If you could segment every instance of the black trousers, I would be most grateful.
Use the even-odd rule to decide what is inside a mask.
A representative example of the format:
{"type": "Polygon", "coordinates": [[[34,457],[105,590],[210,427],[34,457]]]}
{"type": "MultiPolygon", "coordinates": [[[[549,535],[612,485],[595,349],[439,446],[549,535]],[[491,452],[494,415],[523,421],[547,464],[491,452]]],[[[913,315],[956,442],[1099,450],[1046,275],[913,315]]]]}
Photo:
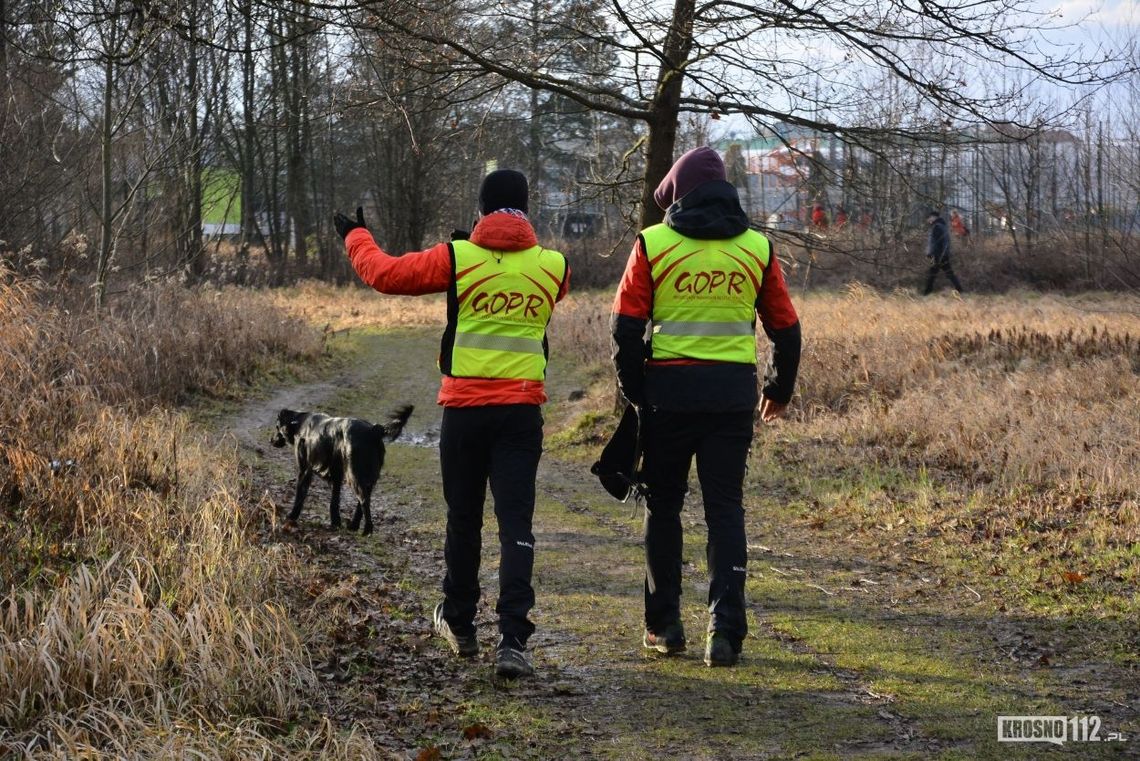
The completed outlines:
{"type": "Polygon", "coordinates": [[[710,575],[708,602],[710,616],[709,631],[723,634],[738,647],[747,633],[744,593],[747,557],[743,505],[743,483],[753,435],[754,414],[751,410],[721,413],[700,413],[647,410],[643,424],[644,475],[649,492],[645,525],[646,571],[644,595],[646,628],[657,633],[680,618],[680,606],[683,535],[680,517],[692,460],[695,456],[708,533],[706,554],[710,575]]]}
{"type": "Polygon", "coordinates": [[[444,496],[448,508],[444,551],[446,567],[443,616],[456,635],[474,634],[474,618],[481,591],[478,578],[485,497],[488,483],[492,492],[500,545],[499,594],[496,610],[505,645],[522,649],[535,627],[527,618],[536,598],[531,584],[534,554],[532,523],[535,501],[535,480],[542,449],[543,421],[539,406],[523,404],[444,409],[440,441],[440,457],[444,496]]]}
{"type": "Polygon", "coordinates": [[[933,259],[929,269],[923,294],[926,295],[931,293],[933,289],[935,279],[939,271],[944,271],[956,291],[962,293],[962,287],[951,266],[949,255],[937,259],[933,259]]]}

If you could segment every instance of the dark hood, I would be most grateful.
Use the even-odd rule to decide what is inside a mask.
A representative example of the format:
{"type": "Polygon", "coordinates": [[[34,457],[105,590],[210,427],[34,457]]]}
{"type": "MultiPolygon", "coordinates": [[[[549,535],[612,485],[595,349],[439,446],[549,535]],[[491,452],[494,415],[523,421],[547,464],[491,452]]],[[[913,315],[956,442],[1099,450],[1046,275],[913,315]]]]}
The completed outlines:
{"type": "Polygon", "coordinates": [[[663,211],[699,186],[710,181],[727,179],[724,163],[719,154],[710,147],[702,146],[689,151],[678,158],[654,191],[654,200],[663,211]]]}
{"type": "Polygon", "coordinates": [[[684,236],[697,239],[711,240],[731,238],[744,232],[749,226],[749,221],[740,204],[736,188],[725,180],[713,180],[701,184],[668,207],[664,219],[665,224],[684,236]]]}

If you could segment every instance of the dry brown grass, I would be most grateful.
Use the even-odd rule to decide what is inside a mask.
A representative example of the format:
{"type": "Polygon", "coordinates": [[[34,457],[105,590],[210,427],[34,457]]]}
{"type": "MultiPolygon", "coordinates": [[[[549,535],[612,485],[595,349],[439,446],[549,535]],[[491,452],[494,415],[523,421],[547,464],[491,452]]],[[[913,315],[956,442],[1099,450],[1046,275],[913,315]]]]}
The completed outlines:
{"type": "Polygon", "coordinates": [[[444,294],[435,294],[424,296],[396,296],[384,295],[364,286],[337,286],[317,281],[305,281],[293,287],[269,292],[268,298],[279,308],[327,331],[339,331],[364,328],[414,327],[443,326],[446,319],[446,307],[444,294]]]}
{"type": "MultiPolygon", "coordinates": [[[[1036,295],[922,298],[905,293],[883,294],[857,283],[841,293],[811,293],[795,298],[804,331],[804,351],[792,416],[814,433],[859,438],[867,443],[896,447],[1010,483],[1080,483],[1098,492],[1140,493],[1140,303],[1126,295],[1061,297],[1036,295]]],[[[552,354],[583,363],[608,364],[610,293],[575,294],[557,313],[551,327],[552,354]]]]}
{"type": "Polygon", "coordinates": [[[204,761],[238,761],[246,759],[343,759],[347,761],[373,761],[384,756],[366,735],[354,729],[346,732],[326,718],[319,723],[314,731],[301,736],[267,737],[255,723],[245,722],[234,725],[213,725],[203,721],[195,724],[175,723],[153,725],[118,713],[110,714],[94,710],[79,720],[51,726],[54,743],[27,755],[39,759],[84,759],[90,761],[116,761],[122,759],[200,759],[204,761]],[[83,738],[88,734],[85,725],[101,726],[108,741],[97,747],[89,745],[83,738]]]}
{"type": "Polygon", "coordinates": [[[235,290],[192,292],[164,285],[132,293],[98,319],[88,313],[70,313],[51,305],[33,283],[9,280],[0,272],[0,408],[5,422],[0,430],[0,503],[26,517],[0,530],[0,547],[25,540],[34,527],[46,541],[88,533],[95,524],[101,531],[114,533],[103,519],[117,514],[104,506],[127,495],[163,499],[193,483],[193,477],[178,470],[194,456],[192,439],[177,416],[150,409],[175,403],[192,393],[223,392],[235,383],[255,377],[271,358],[301,359],[318,355],[323,347],[321,336],[298,320],[286,317],[257,294],[235,290]]]}
{"type": "MultiPolygon", "coordinates": [[[[903,518],[937,533],[939,525],[958,525],[964,553],[976,541],[1003,543],[1003,537],[1023,537],[1040,568],[1096,560],[1108,577],[1126,581],[1135,577],[1135,553],[1140,544],[1140,302],[1127,295],[1042,296],[1034,293],[959,298],[945,294],[924,299],[906,291],[886,294],[855,284],[838,293],[811,293],[794,297],[803,324],[804,348],[799,381],[785,432],[793,457],[821,460],[792,470],[810,480],[815,472],[829,485],[820,491],[858,526],[903,518]],[[885,468],[922,482],[932,470],[941,473],[937,484],[927,481],[910,501],[908,488],[890,487],[866,505],[854,472],[875,473],[885,468]],[[837,477],[852,483],[848,496],[833,494],[837,477]]],[[[582,295],[552,323],[552,354],[608,370],[610,292],[582,295]]],[[[591,399],[591,409],[609,409],[609,396],[591,399]]]]}
{"type": "Polygon", "coordinates": [[[604,365],[608,370],[611,353],[610,340],[610,319],[612,292],[572,292],[557,306],[548,331],[551,355],[555,362],[585,366],[604,365]]]}
{"type": "MultiPolygon", "coordinates": [[[[337,286],[317,281],[305,281],[293,287],[268,292],[267,297],[277,307],[312,325],[331,331],[371,328],[424,327],[443,329],[446,321],[445,295],[441,293],[422,296],[393,296],[378,293],[369,288],[358,286],[337,286]]],[[[609,305],[613,294],[600,291],[572,291],[555,309],[550,332],[550,339],[570,356],[592,361],[609,356],[609,305]],[[604,347],[602,354],[597,354],[598,347],[604,347]]]]}
{"type": "MultiPolygon", "coordinates": [[[[1082,234],[1056,232],[1036,239],[1032,249],[1017,248],[1006,233],[974,237],[965,242],[955,237],[951,246],[952,265],[967,290],[973,293],[1004,293],[1028,288],[1073,294],[1098,289],[1116,291],[1140,288],[1135,266],[1137,238],[1114,235],[1104,239],[1096,232],[1088,242],[1082,234]]],[[[917,225],[898,240],[880,241],[877,233],[867,234],[855,229],[792,237],[781,234],[772,236],[778,251],[790,260],[786,269],[788,281],[798,287],[841,289],[851,282],[866,282],[880,289],[901,289],[916,292],[924,283],[929,262],[924,255],[928,232],[924,225],[917,225]]],[[[944,276],[939,275],[938,287],[948,287],[944,276]]]]}
{"type": "Polygon", "coordinates": [[[210,443],[167,405],[197,391],[221,392],[277,357],[311,361],[324,349],[319,332],[285,316],[260,295],[234,290],[194,292],[164,287],[138,291],[101,317],[54,308],[37,286],[0,275],[0,530],[0,755],[52,758],[265,757],[294,754],[364,758],[375,753],[365,738],[336,733],[313,717],[312,694],[316,678],[281,601],[284,581],[299,572],[290,552],[251,541],[251,526],[264,521],[273,508],[243,494],[243,469],[233,448],[210,443]]]}
{"type": "Polygon", "coordinates": [[[922,299],[905,294],[883,295],[860,286],[840,295],[812,295],[799,300],[805,338],[799,416],[819,435],[853,437],[868,445],[885,445],[961,470],[981,479],[1010,485],[1073,486],[1100,495],[1140,495],[1140,393],[1136,390],[1140,364],[1140,314],[1136,302],[1125,297],[987,297],[922,299]]]}

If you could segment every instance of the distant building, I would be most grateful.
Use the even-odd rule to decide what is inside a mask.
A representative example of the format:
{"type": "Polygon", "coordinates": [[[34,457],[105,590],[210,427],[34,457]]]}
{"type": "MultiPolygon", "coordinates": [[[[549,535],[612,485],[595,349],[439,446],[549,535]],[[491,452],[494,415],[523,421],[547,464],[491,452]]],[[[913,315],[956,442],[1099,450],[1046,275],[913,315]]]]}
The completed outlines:
{"type": "Polygon", "coordinates": [[[811,209],[818,202],[827,207],[827,183],[823,177],[829,167],[833,168],[837,142],[834,137],[799,129],[790,128],[766,137],[719,140],[714,146],[724,157],[730,180],[737,186],[743,207],[751,218],[781,229],[797,229],[811,222],[811,209]]]}
{"type": "Polygon", "coordinates": [[[217,168],[207,168],[202,171],[202,227],[203,235],[208,238],[227,236],[238,237],[241,232],[241,182],[237,173],[227,169],[217,168]]]}
{"type": "Polygon", "coordinates": [[[221,223],[211,222],[202,222],[203,235],[208,238],[239,236],[241,232],[241,227],[240,223],[234,222],[225,222],[221,223]]]}
{"type": "Polygon", "coordinates": [[[1013,124],[998,124],[923,136],[880,138],[872,150],[865,144],[846,143],[833,135],[782,124],[768,135],[724,139],[713,144],[725,160],[729,178],[739,189],[742,206],[754,221],[777,229],[807,229],[817,205],[833,220],[842,208],[856,230],[879,224],[912,225],[930,205],[958,212],[968,229],[984,232],[1038,230],[1084,222],[1102,215],[1118,228],[1140,219],[1140,189],[1112,167],[1126,166],[1139,147],[1099,136],[1078,137],[1062,128],[1033,130],[1013,124]],[[908,172],[901,179],[895,170],[908,172]]]}

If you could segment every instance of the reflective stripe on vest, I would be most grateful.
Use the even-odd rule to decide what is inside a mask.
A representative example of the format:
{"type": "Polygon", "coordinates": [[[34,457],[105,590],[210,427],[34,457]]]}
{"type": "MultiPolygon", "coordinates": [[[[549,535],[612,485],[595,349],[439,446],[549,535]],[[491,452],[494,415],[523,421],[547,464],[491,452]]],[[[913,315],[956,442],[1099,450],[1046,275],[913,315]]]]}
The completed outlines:
{"type": "Polygon", "coordinates": [[[641,232],[653,282],[653,295],[651,355],[653,359],[689,359],[754,364],[756,360],[755,333],[755,304],[770,256],[770,245],[766,237],[753,230],[747,230],[734,238],[723,240],[702,240],[685,237],[664,224],[657,224],[641,232]]]}
{"type": "Polygon", "coordinates": [[[444,372],[455,377],[502,378],[539,381],[544,379],[546,364],[545,330],[566,273],[566,263],[562,253],[537,246],[521,251],[507,252],[487,250],[468,241],[455,241],[451,244],[454,255],[455,301],[454,324],[447,330],[454,337],[446,348],[451,354],[440,366],[444,372]]]}

